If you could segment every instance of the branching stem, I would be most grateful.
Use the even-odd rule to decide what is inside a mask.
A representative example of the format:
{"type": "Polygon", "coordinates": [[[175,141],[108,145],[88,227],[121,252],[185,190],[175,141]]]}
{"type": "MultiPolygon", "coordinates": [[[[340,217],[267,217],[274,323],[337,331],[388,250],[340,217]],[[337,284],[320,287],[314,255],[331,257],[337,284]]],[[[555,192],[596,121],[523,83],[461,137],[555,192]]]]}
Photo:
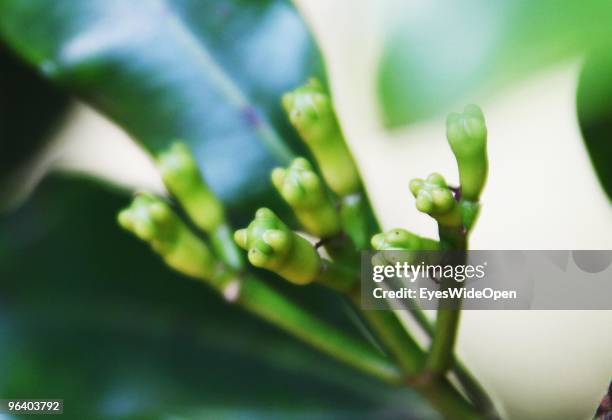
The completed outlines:
{"type": "Polygon", "coordinates": [[[389,383],[397,384],[402,382],[402,374],[399,368],[390,360],[378,352],[365,342],[346,335],[323,322],[300,307],[256,277],[251,275],[244,278],[240,278],[221,268],[213,280],[201,279],[219,291],[228,301],[238,304],[247,310],[271,323],[304,342],[338,360],[354,367],[363,372],[371,375],[389,383]]]}

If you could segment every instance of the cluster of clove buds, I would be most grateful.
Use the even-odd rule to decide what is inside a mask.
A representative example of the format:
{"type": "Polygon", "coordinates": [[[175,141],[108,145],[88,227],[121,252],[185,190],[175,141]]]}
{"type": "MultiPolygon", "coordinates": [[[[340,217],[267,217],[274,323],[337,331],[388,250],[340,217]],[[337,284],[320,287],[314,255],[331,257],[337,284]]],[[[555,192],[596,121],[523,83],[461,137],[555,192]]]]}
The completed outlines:
{"type": "MultiPolygon", "coordinates": [[[[457,162],[460,184],[457,188],[450,187],[440,174],[434,172],[426,178],[410,180],[409,189],[415,198],[417,209],[431,216],[439,226],[439,239],[424,238],[400,228],[380,233],[354,160],[346,144],[330,98],[319,81],[313,80],[283,96],[282,103],[290,121],[306,145],[313,160],[296,156],[287,166],[273,169],[270,181],[294,214],[300,225],[295,231],[269,208],[261,207],[247,227],[233,231],[222,204],[206,183],[194,157],[186,145],[177,142],[157,157],[157,164],[168,193],[202,233],[195,233],[166,199],[146,193],[138,194],[129,207],[119,213],[118,220],[121,226],[149,244],[168,266],[188,276],[202,280],[216,288],[228,299],[241,303],[249,310],[332,355],[386,380],[397,381],[394,362],[399,364],[400,374],[413,378],[426,373],[438,373],[435,396],[424,388],[423,392],[442,410],[469,411],[477,398],[470,396],[470,378],[466,379],[465,390],[472,401],[463,403],[443,377],[446,367],[431,365],[426,353],[421,350],[393,314],[372,311],[363,315],[389,351],[392,360],[388,361],[374,350],[367,349],[345,337],[342,345],[328,338],[335,333],[325,332],[325,341],[320,337],[322,326],[311,319],[249,271],[245,260],[255,267],[267,270],[296,285],[306,285],[315,282],[346,294],[358,305],[360,252],[372,246],[375,250],[419,250],[466,249],[468,236],[480,209],[479,199],[487,176],[487,131],[482,111],[475,105],[467,105],[462,113],[451,113],[447,120],[447,138],[457,162]]],[[[446,315],[448,319],[447,323],[457,323],[457,317],[446,315]]],[[[452,341],[441,341],[443,345],[449,344],[452,358],[452,341]]],[[[436,339],[434,335],[431,353],[435,353],[436,339]]]]}

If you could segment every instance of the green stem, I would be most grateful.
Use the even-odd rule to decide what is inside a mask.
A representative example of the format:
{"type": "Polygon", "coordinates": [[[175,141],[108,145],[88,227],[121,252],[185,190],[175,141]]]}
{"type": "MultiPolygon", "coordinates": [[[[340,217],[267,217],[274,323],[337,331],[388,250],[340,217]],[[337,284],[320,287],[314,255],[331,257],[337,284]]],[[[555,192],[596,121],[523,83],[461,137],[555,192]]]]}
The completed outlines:
{"type": "MultiPolygon", "coordinates": [[[[371,328],[381,341],[383,346],[396,358],[404,371],[413,371],[414,367],[419,365],[418,360],[425,361],[425,356],[419,349],[415,349],[415,342],[408,334],[402,324],[393,313],[376,311],[362,311],[362,314],[371,328]]],[[[475,406],[479,413],[488,419],[498,419],[499,417],[492,402],[480,384],[460,361],[456,361],[453,368],[453,372],[469,399],[475,406]]],[[[456,392],[445,379],[437,379],[438,383],[421,389],[421,393],[437,407],[442,412],[447,410],[448,417],[457,418],[457,414],[453,410],[457,409],[456,404],[464,408],[468,416],[473,416],[472,408],[466,408],[463,401],[457,402],[456,392]],[[436,388],[435,392],[428,387],[436,388]],[[440,392],[444,395],[435,395],[440,392]]],[[[353,269],[352,274],[343,266],[339,271],[336,266],[331,266],[335,269],[328,270],[328,277],[338,275],[342,280],[331,280],[327,279],[321,283],[341,291],[348,292],[355,306],[359,307],[359,296],[355,295],[356,291],[349,288],[351,282],[346,276],[357,275],[353,269]],[[346,289],[342,287],[334,287],[334,284],[347,285],[346,289]]],[[[434,328],[432,324],[425,316],[420,307],[409,310],[417,323],[431,338],[434,334],[434,328]]],[[[355,280],[351,283],[354,285],[359,280],[355,280]]],[[[455,245],[462,243],[454,241],[455,245]]]]}
{"type": "Polygon", "coordinates": [[[325,249],[334,260],[341,261],[346,264],[352,264],[359,265],[360,261],[360,251],[368,249],[371,236],[381,229],[377,221],[367,196],[362,186],[360,186],[360,191],[346,196],[340,197],[339,207],[340,219],[342,230],[338,235],[326,239],[325,249]]]}
{"type": "Polygon", "coordinates": [[[441,377],[453,366],[453,355],[460,315],[460,310],[456,309],[438,309],[436,320],[436,327],[429,352],[426,365],[426,370],[435,376],[441,377]]]}
{"type": "Polygon", "coordinates": [[[200,277],[201,280],[210,285],[218,291],[230,302],[237,303],[245,309],[258,316],[324,353],[359,370],[392,384],[402,383],[402,371],[390,360],[379,353],[367,344],[344,334],[315,317],[269,286],[261,280],[251,275],[242,278],[221,266],[211,280],[206,277],[200,277]]]}
{"type": "Polygon", "coordinates": [[[400,383],[402,377],[401,372],[390,360],[377,353],[368,345],[343,334],[329,326],[296,305],[255,277],[250,276],[240,283],[240,289],[236,301],[248,310],[323,352],[364,372],[390,383],[400,383]]]}
{"type": "MultiPolygon", "coordinates": [[[[380,315],[380,311],[361,311],[367,322],[378,337],[399,362],[404,371],[416,365],[415,361],[424,360],[425,356],[414,351],[414,341],[394,314],[389,312],[385,315],[380,315]]],[[[470,400],[474,403],[479,412],[484,414],[485,418],[495,419],[499,417],[492,402],[482,387],[461,362],[457,361],[453,369],[456,376],[470,400]]],[[[433,387],[443,394],[438,397],[428,389],[421,390],[438,410],[441,406],[453,409],[457,398],[456,391],[444,380],[433,387]]],[[[348,212],[344,218],[344,230],[348,226],[358,228],[357,232],[363,231],[365,226],[363,213],[367,214],[366,218],[370,218],[374,231],[380,230],[376,217],[369,201],[366,199],[365,203],[357,201],[362,212],[357,218],[353,212],[348,212]]],[[[431,338],[434,334],[434,329],[431,323],[418,307],[410,311],[416,321],[431,338]]],[[[470,416],[474,417],[471,408],[466,408],[462,399],[458,404],[467,410],[470,416]]],[[[359,297],[351,294],[351,298],[355,306],[359,307],[359,297]]],[[[447,417],[456,418],[456,413],[450,412],[447,417]]],[[[439,244],[435,240],[435,249],[439,249],[439,244]]]]}
{"type": "Polygon", "coordinates": [[[460,396],[450,382],[444,378],[434,378],[426,372],[413,381],[407,382],[412,386],[424,397],[428,400],[433,407],[437,409],[442,416],[447,419],[460,420],[482,420],[484,417],[476,409],[460,396]]]}
{"type": "MultiPolygon", "coordinates": [[[[406,383],[417,391],[433,405],[445,418],[460,419],[477,419],[481,418],[477,412],[452,386],[445,378],[438,378],[431,376],[428,372],[422,373],[422,369],[426,359],[426,355],[412,337],[403,326],[395,314],[391,311],[366,310],[361,312],[372,330],[374,331],[386,349],[397,361],[406,376],[406,383]]],[[[358,293],[353,293],[349,296],[355,305],[359,307],[360,299],[358,293]]]]}
{"type": "Polygon", "coordinates": [[[335,261],[341,262],[343,264],[349,266],[358,266],[360,263],[360,257],[359,253],[355,248],[355,246],[351,238],[343,231],[342,231],[332,237],[324,238],[322,244],[328,255],[335,261]]]}
{"type": "Polygon", "coordinates": [[[463,389],[470,400],[482,415],[489,420],[499,420],[501,418],[494,404],[482,386],[466,367],[460,361],[456,360],[454,366],[453,372],[457,380],[462,386],[463,389]]]}
{"type": "Polygon", "coordinates": [[[341,197],[340,202],[340,213],[341,223],[343,230],[352,240],[357,251],[369,249],[370,243],[370,238],[376,233],[380,231],[380,227],[377,220],[363,185],[359,187],[362,189],[355,193],[341,197]]]}
{"type": "MultiPolygon", "coordinates": [[[[453,365],[454,357],[454,350],[461,312],[459,307],[461,302],[458,298],[452,301],[442,301],[437,311],[435,331],[432,340],[426,365],[426,370],[431,374],[438,377],[442,377],[453,365]]],[[[439,227],[440,241],[453,250],[457,250],[460,253],[458,258],[455,258],[454,264],[464,264],[466,260],[467,239],[461,227],[457,229],[451,228],[439,227]]],[[[444,288],[448,288],[461,287],[461,284],[452,279],[443,285],[444,288]]]]}
{"type": "MultiPolygon", "coordinates": [[[[468,419],[478,418],[476,411],[444,378],[438,378],[431,375],[427,371],[423,374],[422,370],[427,357],[412,336],[408,333],[395,314],[391,311],[361,311],[362,315],[383,346],[398,363],[405,376],[407,384],[413,387],[423,395],[441,413],[447,418],[468,419]]],[[[360,297],[359,290],[354,287],[358,282],[358,276],[355,270],[330,261],[323,260],[324,264],[321,276],[318,280],[320,283],[346,293],[356,307],[360,307],[360,297]]]]}
{"type": "Polygon", "coordinates": [[[212,246],[221,260],[231,268],[235,270],[239,270],[243,268],[244,264],[244,259],[241,251],[240,251],[233,238],[233,231],[227,223],[222,223],[209,233],[212,246]]]}
{"type": "MultiPolygon", "coordinates": [[[[367,322],[376,333],[378,337],[389,352],[395,358],[402,369],[407,375],[412,376],[417,375],[420,371],[425,361],[425,355],[411,335],[408,334],[392,311],[384,310],[364,310],[362,313],[367,322]]],[[[359,306],[359,297],[353,297],[353,302],[359,306]]]]}
{"type": "Polygon", "coordinates": [[[341,198],[340,207],[340,218],[343,231],[350,237],[354,245],[357,250],[366,249],[369,243],[369,239],[368,222],[366,214],[366,208],[367,204],[363,193],[359,192],[341,198]]]}
{"type": "MultiPolygon", "coordinates": [[[[418,374],[423,366],[425,359],[424,354],[415,340],[406,330],[393,312],[386,310],[365,310],[360,312],[386,348],[395,358],[404,372],[411,376],[418,374]]],[[[319,282],[326,285],[333,285],[340,284],[348,286],[341,289],[350,299],[355,307],[360,307],[361,299],[360,290],[354,286],[359,282],[358,271],[329,261],[325,261],[325,274],[319,282]],[[333,280],[334,275],[338,275],[338,279],[333,280]]]]}
{"type": "Polygon", "coordinates": [[[321,259],[321,268],[319,276],[317,278],[317,282],[340,292],[347,293],[354,289],[358,282],[358,280],[355,276],[354,270],[338,263],[323,259],[321,259]]]}
{"type": "MultiPolygon", "coordinates": [[[[411,376],[418,374],[424,364],[425,356],[418,344],[403,326],[395,314],[389,310],[365,310],[361,312],[369,325],[377,334],[383,344],[398,362],[403,371],[407,374],[411,376]]],[[[327,263],[330,269],[327,278],[337,273],[341,275],[344,279],[339,281],[346,282],[351,281],[352,287],[343,290],[347,295],[356,307],[360,307],[361,301],[361,297],[359,289],[354,287],[358,283],[359,279],[358,272],[353,269],[343,267],[333,263],[327,263]]]]}
{"type": "MultiPolygon", "coordinates": [[[[492,403],[480,385],[461,363],[456,364],[455,373],[470,400],[474,403],[476,407],[471,407],[455,390],[445,377],[436,378],[427,371],[421,371],[424,363],[419,366],[419,374],[411,378],[408,383],[419,390],[422,395],[427,398],[436,409],[446,417],[451,418],[480,418],[495,419],[499,418],[492,403]]],[[[404,371],[412,371],[414,366],[418,366],[417,360],[426,360],[426,356],[420,349],[414,350],[415,342],[398,318],[391,312],[387,312],[384,316],[377,315],[377,311],[361,311],[371,327],[398,361],[404,371]]],[[[434,329],[432,325],[419,308],[411,308],[410,312],[421,327],[430,337],[434,335],[434,329]]],[[[352,295],[352,301],[359,307],[359,296],[352,295]]],[[[433,249],[439,249],[439,243],[432,241],[433,249]]]]}
{"type": "MultiPolygon", "coordinates": [[[[452,371],[468,397],[479,411],[488,419],[496,419],[500,418],[492,401],[482,386],[466,367],[459,359],[455,358],[452,371]]],[[[433,325],[425,315],[421,309],[412,307],[409,312],[417,324],[430,338],[433,337],[435,330],[433,325]]]]}

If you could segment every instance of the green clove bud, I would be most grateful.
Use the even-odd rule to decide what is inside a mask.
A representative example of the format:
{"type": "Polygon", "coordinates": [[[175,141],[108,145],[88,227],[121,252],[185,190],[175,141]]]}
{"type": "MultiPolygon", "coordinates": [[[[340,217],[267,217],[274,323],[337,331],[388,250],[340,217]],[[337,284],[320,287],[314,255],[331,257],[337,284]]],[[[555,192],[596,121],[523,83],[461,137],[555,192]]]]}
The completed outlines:
{"type": "Polygon", "coordinates": [[[163,200],[146,193],[142,193],[135,197],[130,206],[118,213],[118,222],[125,229],[133,233],[142,240],[149,243],[154,251],[160,255],[169,266],[182,273],[192,277],[207,279],[213,278],[217,262],[206,244],[194,235],[182,221],[163,200]]]}
{"type": "Polygon", "coordinates": [[[431,250],[439,250],[439,243],[434,240],[416,235],[404,229],[396,228],[385,232],[379,233],[373,236],[371,240],[372,247],[376,250],[404,250],[408,251],[431,250]]]}
{"type": "Polygon", "coordinates": [[[488,168],[486,144],[487,140],[487,130],[482,110],[476,105],[467,105],[462,113],[450,113],[447,118],[447,139],[457,161],[460,179],[462,197],[470,201],[478,201],[480,195],[486,181],[488,168]]]}
{"type": "Polygon", "coordinates": [[[283,96],[282,102],[291,122],[314,155],[326,182],[333,191],[340,196],[345,196],[356,192],[360,189],[361,183],[355,163],[348,149],[336,117],[330,97],[324,90],[322,85],[317,79],[310,79],[308,83],[283,96]]]}
{"type": "Polygon", "coordinates": [[[448,187],[443,177],[437,173],[433,173],[424,180],[418,178],[410,181],[410,189],[416,200],[416,206],[419,211],[429,214],[438,221],[439,225],[446,227],[460,227],[462,222],[460,211],[452,191],[448,187]]]}
{"type": "Polygon", "coordinates": [[[302,285],[314,282],[321,269],[321,260],[317,252],[309,242],[289,229],[272,211],[266,208],[260,208],[256,213],[254,219],[247,228],[238,230],[234,233],[234,239],[239,246],[248,252],[248,259],[254,266],[272,271],[289,281],[296,284],[302,285]]]}
{"type": "Polygon", "coordinates": [[[397,228],[374,235],[371,240],[372,247],[379,252],[374,254],[372,262],[376,265],[393,264],[397,262],[403,262],[414,263],[419,260],[430,259],[431,253],[420,251],[434,251],[440,249],[439,242],[431,239],[418,236],[404,229],[397,228]]]}
{"type": "Polygon", "coordinates": [[[222,205],[206,184],[201,174],[197,164],[190,150],[185,144],[177,142],[172,145],[169,150],[159,155],[158,160],[158,166],[165,184],[170,193],[176,197],[192,220],[199,228],[208,233],[212,233],[215,229],[225,222],[224,210],[222,205]]]}
{"type": "Polygon", "coordinates": [[[296,158],[287,169],[283,168],[277,168],[272,171],[271,177],[274,185],[284,200],[288,203],[307,232],[321,238],[329,237],[339,232],[340,228],[339,216],[333,204],[325,190],[324,185],[307,160],[303,158],[296,158]]]}
{"type": "Polygon", "coordinates": [[[168,190],[177,199],[196,226],[209,234],[213,247],[216,252],[227,265],[237,270],[243,266],[243,260],[240,252],[233,241],[230,227],[226,224],[223,205],[209,188],[203,178],[196,161],[188,147],[184,144],[176,142],[168,150],[158,156],[158,164],[163,180],[168,190]]]}

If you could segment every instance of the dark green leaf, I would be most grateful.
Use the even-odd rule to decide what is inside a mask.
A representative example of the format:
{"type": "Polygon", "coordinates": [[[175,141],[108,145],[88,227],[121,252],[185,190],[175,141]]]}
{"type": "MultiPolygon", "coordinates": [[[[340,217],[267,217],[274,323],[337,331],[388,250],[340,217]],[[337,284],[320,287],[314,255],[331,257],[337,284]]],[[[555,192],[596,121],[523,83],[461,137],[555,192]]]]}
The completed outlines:
{"type": "MultiPolygon", "coordinates": [[[[113,216],[124,203],[124,197],[103,190],[92,182],[49,178],[26,205],[15,214],[0,220],[0,339],[0,394],[5,398],[25,397],[64,398],[68,418],[156,418],[178,416],[194,418],[208,417],[287,418],[362,418],[385,414],[391,418],[424,417],[423,406],[411,392],[394,389],[346,368],[237,308],[227,304],[205,285],[170,272],[147,247],[116,227],[113,216]]],[[[333,295],[314,288],[302,288],[300,294],[307,301],[316,301],[319,307],[331,306],[333,295]]],[[[342,322],[336,314],[335,323],[349,329],[347,321],[342,322]]]]}
{"type": "Polygon", "coordinates": [[[191,145],[211,186],[232,209],[252,214],[255,207],[272,199],[269,171],[275,164],[286,162],[290,148],[298,143],[281,110],[280,97],[283,92],[302,83],[311,75],[322,75],[321,57],[304,24],[292,6],[284,0],[241,1],[145,0],[134,2],[119,0],[91,0],[86,2],[62,0],[9,0],[0,3],[0,34],[19,54],[61,85],[79,95],[116,121],[133,137],[154,152],[164,148],[176,138],[183,139],[191,145]]]}
{"type": "Polygon", "coordinates": [[[0,212],[8,205],[14,204],[14,192],[17,188],[17,173],[42,147],[50,137],[50,134],[66,111],[68,103],[68,99],[66,95],[60,92],[37,74],[35,70],[23,64],[0,42],[0,212]]]}
{"type": "Polygon", "coordinates": [[[579,80],[577,94],[577,109],[580,126],[590,157],[600,181],[610,200],[612,200],[612,48],[593,52],[583,66],[579,80]]]}

